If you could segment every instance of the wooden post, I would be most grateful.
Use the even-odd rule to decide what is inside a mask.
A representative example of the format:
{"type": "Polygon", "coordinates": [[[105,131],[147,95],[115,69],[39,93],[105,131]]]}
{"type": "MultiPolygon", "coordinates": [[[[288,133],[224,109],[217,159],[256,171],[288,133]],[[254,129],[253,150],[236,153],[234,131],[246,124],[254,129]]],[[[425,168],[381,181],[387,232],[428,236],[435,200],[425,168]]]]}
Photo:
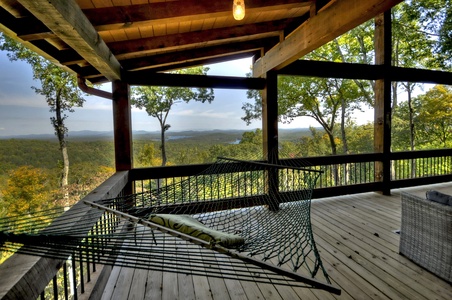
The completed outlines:
{"type": "MultiPolygon", "coordinates": [[[[267,84],[262,93],[262,110],[263,144],[263,149],[265,157],[270,163],[277,163],[279,153],[278,152],[278,125],[277,82],[277,74],[274,72],[269,72],[266,74],[267,84]]],[[[278,210],[278,204],[277,206],[279,192],[278,185],[278,171],[274,169],[270,169],[267,173],[267,191],[272,201],[269,204],[269,210],[278,210]]]]}
{"type": "Polygon", "coordinates": [[[383,187],[381,191],[384,195],[390,195],[390,173],[391,163],[390,159],[391,145],[391,80],[386,78],[391,67],[392,49],[391,38],[392,34],[391,27],[391,15],[389,10],[383,14],[375,18],[375,64],[385,66],[385,78],[376,80],[375,85],[375,104],[374,127],[374,150],[378,153],[383,153],[383,157],[382,161],[376,162],[375,169],[375,173],[376,181],[383,182],[383,187]]]}
{"type": "Polygon", "coordinates": [[[266,158],[270,159],[269,155],[278,154],[278,124],[277,83],[277,74],[274,72],[268,72],[266,78],[267,82],[266,87],[262,92],[262,116],[263,138],[263,149],[264,153],[267,157],[266,158]]]}
{"type": "Polygon", "coordinates": [[[114,130],[115,161],[116,171],[121,171],[130,170],[132,167],[132,144],[131,121],[131,109],[129,95],[129,87],[127,83],[120,81],[115,81],[112,83],[113,97],[113,108],[114,130]]]}
{"type": "MultiPolygon", "coordinates": [[[[127,171],[132,169],[133,163],[132,138],[131,109],[129,93],[130,89],[127,83],[120,81],[114,81],[112,84],[113,106],[114,134],[115,162],[116,172],[121,171],[127,171]]],[[[130,182],[124,189],[124,194],[132,194],[132,188],[130,182]]]]}

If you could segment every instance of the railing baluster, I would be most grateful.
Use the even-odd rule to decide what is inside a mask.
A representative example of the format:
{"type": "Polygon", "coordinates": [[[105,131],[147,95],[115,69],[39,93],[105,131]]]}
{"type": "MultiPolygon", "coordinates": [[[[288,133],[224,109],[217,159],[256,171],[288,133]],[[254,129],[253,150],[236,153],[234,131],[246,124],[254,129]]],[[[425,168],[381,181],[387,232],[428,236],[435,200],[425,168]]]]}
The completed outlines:
{"type": "Polygon", "coordinates": [[[82,255],[82,251],[83,250],[79,249],[79,253],[80,263],[79,262],[80,268],[80,290],[82,295],[85,291],[85,288],[84,283],[85,285],[84,278],[84,271],[82,255]]]}
{"type": "Polygon", "coordinates": [[[64,294],[65,300],[68,300],[69,297],[68,292],[68,285],[67,268],[67,264],[65,261],[63,264],[63,278],[64,286],[63,284],[64,290],[64,294]]]}
{"type": "Polygon", "coordinates": [[[55,275],[52,280],[53,288],[53,298],[57,300],[58,298],[59,300],[58,294],[58,290],[57,275],[55,275]]]}
{"type": "Polygon", "coordinates": [[[77,278],[75,254],[75,251],[72,256],[72,285],[73,299],[76,300],[78,299],[77,290],[77,278]]]}

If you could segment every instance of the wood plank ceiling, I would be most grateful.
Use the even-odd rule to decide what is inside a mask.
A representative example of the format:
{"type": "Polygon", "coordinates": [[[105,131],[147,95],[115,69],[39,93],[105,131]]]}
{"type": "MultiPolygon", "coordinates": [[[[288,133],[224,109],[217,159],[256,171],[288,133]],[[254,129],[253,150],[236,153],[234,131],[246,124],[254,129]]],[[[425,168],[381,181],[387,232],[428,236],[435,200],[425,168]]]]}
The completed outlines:
{"type": "Polygon", "coordinates": [[[143,70],[156,72],[225,61],[246,57],[262,58],[256,65],[259,69],[257,76],[263,75],[266,71],[282,67],[324,43],[397,4],[399,0],[245,0],[246,16],[239,22],[232,17],[232,0],[38,0],[0,0],[0,30],[42,55],[62,65],[94,83],[126,79],[127,73],[143,70]]]}

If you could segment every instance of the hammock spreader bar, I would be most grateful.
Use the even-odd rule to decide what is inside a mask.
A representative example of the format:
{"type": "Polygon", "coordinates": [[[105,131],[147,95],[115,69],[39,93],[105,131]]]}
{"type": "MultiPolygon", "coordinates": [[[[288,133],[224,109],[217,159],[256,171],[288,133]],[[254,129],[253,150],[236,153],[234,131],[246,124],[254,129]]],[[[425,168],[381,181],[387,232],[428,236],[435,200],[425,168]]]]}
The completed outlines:
{"type": "Polygon", "coordinates": [[[309,285],[315,288],[321,289],[337,295],[341,295],[341,290],[333,285],[326,283],[317,280],[276,266],[254,258],[249,256],[246,256],[238,252],[221,246],[214,243],[210,243],[205,241],[180,232],[152,222],[131,215],[126,213],[111,209],[105,206],[85,200],[84,203],[97,209],[111,213],[124,219],[132,223],[139,224],[150,228],[155,229],[200,246],[204,248],[213,250],[244,262],[252,264],[264,269],[266,269],[281,275],[309,285]]]}

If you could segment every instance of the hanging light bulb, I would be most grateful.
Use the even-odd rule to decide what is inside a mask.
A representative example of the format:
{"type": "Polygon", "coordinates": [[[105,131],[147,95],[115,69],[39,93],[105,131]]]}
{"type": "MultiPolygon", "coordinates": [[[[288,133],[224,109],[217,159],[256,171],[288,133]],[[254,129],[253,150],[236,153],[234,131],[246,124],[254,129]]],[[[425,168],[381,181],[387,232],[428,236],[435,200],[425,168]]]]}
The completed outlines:
{"type": "Polygon", "coordinates": [[[245,5],[244,0],[233,0],[233,16],[235,20],[241,20],[244,18],[245,14],[245,5]]]}

